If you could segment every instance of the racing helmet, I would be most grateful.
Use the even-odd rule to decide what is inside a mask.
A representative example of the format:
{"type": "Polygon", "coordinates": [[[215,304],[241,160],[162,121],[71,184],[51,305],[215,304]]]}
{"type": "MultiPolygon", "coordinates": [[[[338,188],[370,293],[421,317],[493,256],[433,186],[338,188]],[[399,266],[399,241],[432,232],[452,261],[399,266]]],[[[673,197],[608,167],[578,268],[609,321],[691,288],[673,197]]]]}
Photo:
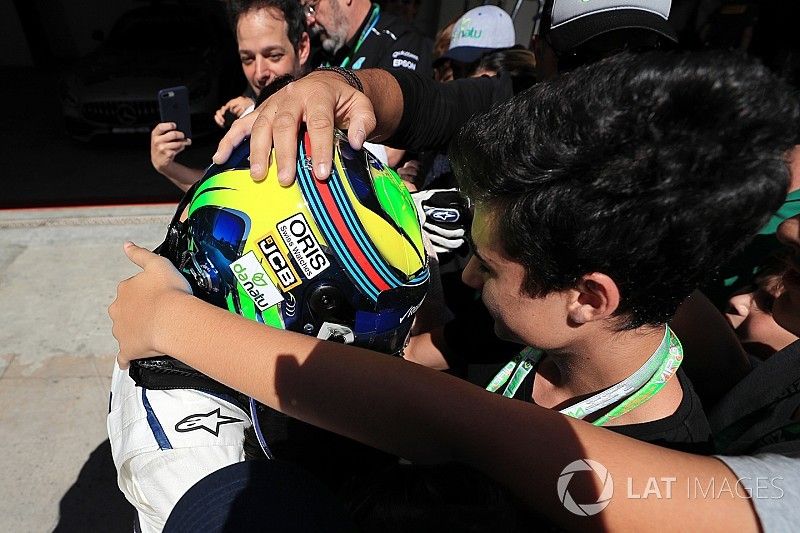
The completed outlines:
{"type": "Polygon", "coordinates": [[[211,165],[180,203],[169,229],[167,239],[156,251],[169,259],[187,279],[197,297],[245,317],[270,326],[355,345],[390,354],[401,354],[408,337],[415,313],[426,295],[429,270],[414,202],[398,176],[366,150],[355,151],[341,132],[335,134],[333,166],[329,180],[317,180],[311,165],[310,143],[306,132],[299,141],[295,183],[285,188],[279,184],[274,156],[265,181],[254,182],[249,173],[249,141],[245,140],[224,165],[211,165]]]}

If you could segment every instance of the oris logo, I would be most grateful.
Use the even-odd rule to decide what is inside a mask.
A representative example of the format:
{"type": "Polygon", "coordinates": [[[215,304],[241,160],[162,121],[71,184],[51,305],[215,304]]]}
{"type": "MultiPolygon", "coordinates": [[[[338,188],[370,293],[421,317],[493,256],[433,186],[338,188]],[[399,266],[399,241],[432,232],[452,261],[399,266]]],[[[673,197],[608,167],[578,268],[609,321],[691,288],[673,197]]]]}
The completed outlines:
{"type": "Polygon", "coordinates": [[[329,266],[329,262],[319,243],[302,213],[299,213],[277,224],[277,228],[282,240],[286,246],[295,262],[302,272],[306,279],[312,279],[323,271],[329,266]]]}

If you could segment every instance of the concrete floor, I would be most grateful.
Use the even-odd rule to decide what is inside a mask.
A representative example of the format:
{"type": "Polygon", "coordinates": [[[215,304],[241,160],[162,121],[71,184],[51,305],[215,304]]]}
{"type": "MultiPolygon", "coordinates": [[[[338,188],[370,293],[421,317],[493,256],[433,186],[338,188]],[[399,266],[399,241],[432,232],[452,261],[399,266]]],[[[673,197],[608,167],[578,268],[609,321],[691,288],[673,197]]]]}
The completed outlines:
{"type": "Polygon", "coordinates": [[[0,436],[0,532],[82,531],[131,531],[132,511],[117,488],[105,426],[111,370],[116,349],[106,309],[115,295],[116,284],[137,270],[123,255],[121,245],[126,238],[151,249],[161,242],[175,205],[163,205],[15,210],[0,211],[0,436]]]}

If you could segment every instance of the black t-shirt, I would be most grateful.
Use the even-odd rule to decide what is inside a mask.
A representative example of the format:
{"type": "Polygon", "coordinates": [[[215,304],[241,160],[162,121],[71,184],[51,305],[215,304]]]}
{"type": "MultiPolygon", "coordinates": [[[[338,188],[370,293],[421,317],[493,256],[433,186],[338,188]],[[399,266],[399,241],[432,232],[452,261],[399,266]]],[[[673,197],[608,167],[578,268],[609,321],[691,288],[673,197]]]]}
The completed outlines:
{"type": "Polygon", "coordinates": [[[771,452],[785,454],[796,454],[800,452],[800,396],[800,341],[796,341],[763,362],[756,363],[750,373],[732,388],[709,412],[709,420],[714,433],[718,453],[732,455],[771,452]]]}
{"type": "MultiPolygon", "coordinates": [[[[676,374],[683,391],[683,397],[677,409],[672,415],[654,421],[636,424],[603,426],[610,430],[638,440],[677,450],[701,454],[709,454],[714,452],[711,441],[711,429],[699,399],[690,381],[680,367],[676,374]]],[[[535,372],[530,372],[514,395],[514,399],[531,402],[535,372]]]]}
{"type": "Polygon", "coordinates": [[[316,66],[323,65],[340,66],[347,60],[346,67],[354,70],[369,68],[394,69],[405,69],[417,72],[422,76],[432,79],[432,41],[418,32],[415,28],[393,14],[381,11],[377,21],[359,48],[354,50],[355,45],[370,21],[374,3],[370,12],[362,22],[352,41],[332,55],[319,48],[313,54],[312,65],[316,66]]]}

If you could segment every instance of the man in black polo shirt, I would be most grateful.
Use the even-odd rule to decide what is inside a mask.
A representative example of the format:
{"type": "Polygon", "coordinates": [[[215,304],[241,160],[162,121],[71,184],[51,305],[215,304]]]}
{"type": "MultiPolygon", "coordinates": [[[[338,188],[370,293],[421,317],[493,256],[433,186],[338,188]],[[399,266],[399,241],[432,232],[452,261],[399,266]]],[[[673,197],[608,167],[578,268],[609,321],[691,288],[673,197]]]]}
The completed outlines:
{"type": "MultiPolygon", "coordinates": [[[[380,6],[367,0],[301,0],[309,32],[312,36],[312,55],[309,62],[312,68],[319,66],[339,66],[354,70],[363,68],[404,69],[412,70],[427,78],[433,78],[432,59],[433,42],[401,19],[390,13],[382,12],[380,6]]],[[[404,157],[405,151],[372,144],[369,148],[380,160],[395,168],[404,157]]]]}
{"type": "Polygon", "coordinates": [[[416,71],[425,77],[432,76],[432,41],[422,35],[410,25],[392,14],[381,11],[380,6],[367,0],[303,0],[303,5],[309,30],[320,46],[312,58],[312,66],[327,65],[344,67],[355,70],[362,68],[404,68],[416,71]]]}

